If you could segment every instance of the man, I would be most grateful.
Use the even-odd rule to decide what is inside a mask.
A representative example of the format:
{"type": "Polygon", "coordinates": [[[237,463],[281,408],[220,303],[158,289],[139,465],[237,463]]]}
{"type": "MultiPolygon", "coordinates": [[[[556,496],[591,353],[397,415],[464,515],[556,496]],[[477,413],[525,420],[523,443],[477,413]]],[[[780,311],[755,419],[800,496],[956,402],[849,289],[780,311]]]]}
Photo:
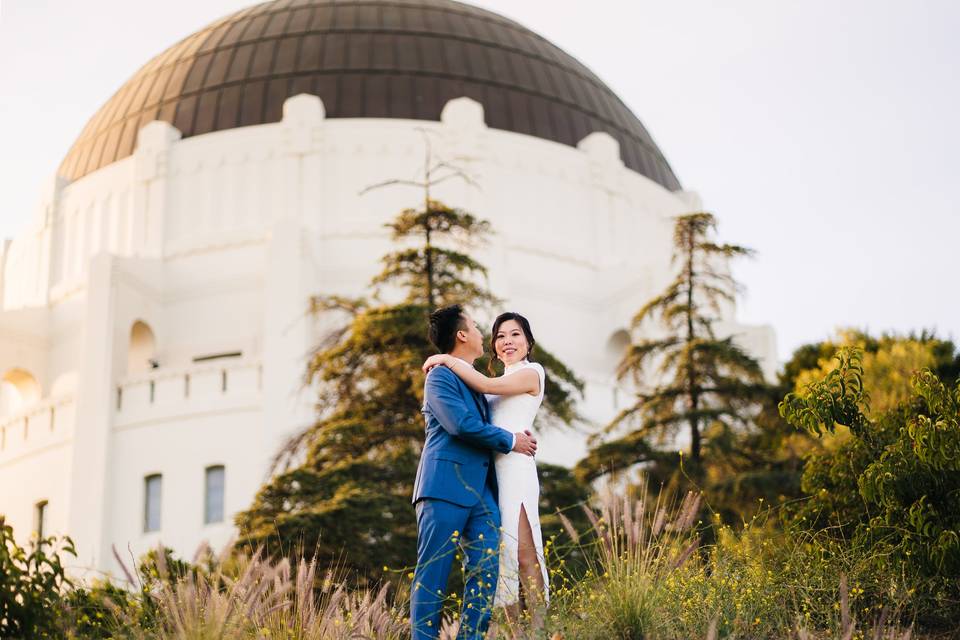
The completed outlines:
{"type": "MultiPolygon", "coordinates": [[[[512,433],[489,423],[489,410],[485,397],[472,391],[447,367],[436,367],[428,373],[425,384],[423,413],[426,421],[426,439],[419,463],[413,494],[418,526],[418,557],[411,590],[411,623],[413,640],[426,640],[438,637],[441,609],[452,563],[458,550],[462,552],[466,575],[458,638],[473,640],[482,638],[488,627],[497,580],[500,518],[497,502],[497,488],[492,455],[494,451],[506,453],[512,450],[531,456],[536,452],[536,441],[529,432],[512,433]]],[[[470,365],[484,353],[483,337],[476,324],[458,304],[434,311],[430,317],[429,338],[440,351],[461,359],[470,365]]]]}

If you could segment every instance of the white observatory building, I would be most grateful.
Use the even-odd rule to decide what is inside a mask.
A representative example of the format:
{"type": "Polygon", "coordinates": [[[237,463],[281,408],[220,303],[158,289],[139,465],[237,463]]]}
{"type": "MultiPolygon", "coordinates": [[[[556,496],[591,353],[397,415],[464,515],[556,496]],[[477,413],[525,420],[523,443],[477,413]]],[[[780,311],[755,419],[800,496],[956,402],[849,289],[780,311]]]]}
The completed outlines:
{"type": "MultiPolygon", "coordinates": [[[[670,278],[671,217],[701,208],[696,194],[685,191],[641,122],[590,70],[537,34],[497,14],[448,0],[278,0],[239,11],[182,40],[148,62],[92,116],[14,238],[3,243],[0,258],[0,510],[23,542],[34,532],[71,535],[78,545],[78,566],[115,573],[112,549],[136,557],[161,541],[188,558],[203,540],[219,546],[233,536],[232,515],[249,506],[283,437],[312,421],[312,397],[300,387],[307,355],[321,335],[305,312],[313,294],[362,294],[391,244],[384,222],[423,200],[421,191],[400,186],[359,193],[374,182],[415,178],[423,163],[425,130],[438,157],[461,159],[477,186],[451,179],[435,190],[435,197],[490,221],[496,234],[476,257],[489,268],[491,289],[530,319],[538,339],[588,383],[581,411],[601,425],[626,399],[613,379],[632,314],[670,278]]],[[[771,375],[776,362],[772,329],[737,325],[732,308],[722,330],[736,335],[771,375]]],[[[551,432],[541,438],[541,458],[572,465],[585,451],[584,436],[551,432]]],[[[503,309],[483,309],[475,314],[489,319],[503,309]]]]}

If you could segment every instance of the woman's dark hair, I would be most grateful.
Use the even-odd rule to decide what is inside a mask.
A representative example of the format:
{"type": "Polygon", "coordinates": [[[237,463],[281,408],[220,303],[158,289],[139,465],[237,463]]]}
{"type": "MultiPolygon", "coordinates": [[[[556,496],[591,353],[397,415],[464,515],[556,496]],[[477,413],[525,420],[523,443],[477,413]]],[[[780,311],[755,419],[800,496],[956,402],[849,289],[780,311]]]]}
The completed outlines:
{"type": "Polygon", "coordinates": [[[515,312],[506,312],[501,314],[495,319],[491,332],[490,346],[492,354],[488,366],[488,372],[492,375],[497,375],[493,364],[498,358],[496,354],[496,336],[502,324],[507,321],[512,320],[516,321],[520,326],[525,336],[528,346],[527,359],[531,359],[536,341],[533,336],[529,321],[523,316],[515,312]]]}
{"type": "Polygon", "coordinates": [[[460,304],[454,304],[434,311],[430,314],[429,323],[428,338],[441,353],[448,353],[454,349],[456,332],[464,328],[463,321],[463,310],[460,304]]]}

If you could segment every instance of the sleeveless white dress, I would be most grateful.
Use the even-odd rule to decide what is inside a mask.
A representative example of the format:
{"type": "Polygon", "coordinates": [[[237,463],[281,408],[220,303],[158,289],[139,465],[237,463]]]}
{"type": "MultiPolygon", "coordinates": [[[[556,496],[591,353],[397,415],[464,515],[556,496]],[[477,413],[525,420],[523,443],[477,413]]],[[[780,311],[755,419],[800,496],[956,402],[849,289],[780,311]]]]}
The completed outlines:
{"type": "MultiPolygon", "coordinates": [[[[499,577],[495,599],[495,606],[511,605],[519,601],[518,544],[519,520],[523,506],[530,525],[544,584],[544,599],[548,602],[549,588],[539,516],[539,496],[540,490],[535,458],[524,454],[512,452],[505,454],[495,453],[495,468],[499,493],[499,506],[501,517],[501,543],[499,559],[499,577]]],[[[545,376],[543,366],[524,360],[506,367],[504,375],[510,375],[524,368],[533,368],[540,376],[540,391],[538,395],[523,394],[506,396],[487,395],[491,413],[491,423],[513,432],[529,430],[536,436],[533,427],[534,418],[543,401],[545,376]]]]}

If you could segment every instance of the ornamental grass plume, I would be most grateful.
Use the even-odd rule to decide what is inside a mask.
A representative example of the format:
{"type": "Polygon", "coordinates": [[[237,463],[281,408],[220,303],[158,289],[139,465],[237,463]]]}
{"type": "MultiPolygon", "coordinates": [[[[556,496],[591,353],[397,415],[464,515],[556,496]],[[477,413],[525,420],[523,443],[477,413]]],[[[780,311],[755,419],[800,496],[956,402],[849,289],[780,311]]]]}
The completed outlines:
{"type": "Polygon", "coordinates": [[[671,508],[666,495],[660,492],[653,498],[647,489],[647,480],[645,476],[640,481],[636,492],[642,497],[634,500],[628,495],[618,497],[607,493],[602,499],[599,514],[585,504],[583,508],[598,542],[600,567],[608,574],[612,571],[649,576],[660,575],[682,565],[699,545],[699,537],[692,531],[703,499],[700,493],[688,492],[678,508],[671,508]]]}
{"type": "Polygon", "coordinates": [[[551,568],[556,599],[551,616],[552,630],[564,637],[586,640],[610,640],[646,637],[659,625],[663,582],[694,555],[701,541],[695,527],[701,503],[700,494],[688,493],[678,505],[671,503],[664,493],[654,494],[648,491],[645,475],[633,493],[621,497],[609,492],[602,495],[598,508],[582,506],[590,527],[590,532],[578,533],[568,518],[561,514],[559,519],[570,537],[588,559],[585,575],[571,579],[564,575],[563,561],[551,568]]]}
{"type": "Polygon", "coordinates": [[[642,478],[635,498],[606,494],[595,508],[584,508],[592,530],[576,532],[569,519],[559,517],[571,539],[588,559],[583,575],[566,572],[561,561],[549,562],[553,594],[547,628],[573,640],[673,640],[739,638],[802,638],[806,640],[846,639],[907,640],[910,636],[901,577],[863,549],[839,545],[822,533],[779,528],[757,516],[738,530],[714,522],[710,544],[703,544],[705,525],[700,521],[702,498],[694,492],[672,501],[665,492],[651,494],[642,478]]]}
{"type": "Polygon", "coordinates": [[[376,590],[349,591],[337,573],[330,571],[318,576],[316,560],[301,558],[292,562],[288,559],[272,560],[260,549],[250,555],[229,555],[229,549],[217,559],[208,558],[207,569],[195,571],[180,576],[172,575],[161,550],[157,555],[156,567],[159,577],[145,596],[152,599],[157,611],[156,629],[148,631],[135,624],[128,626],[131,636],[138,639],[187,640],[237,639],[336,640],[367,638],[382,640],[398,640],[408,636],[406,617],[394,602],[386,585],[376,590]]]}

